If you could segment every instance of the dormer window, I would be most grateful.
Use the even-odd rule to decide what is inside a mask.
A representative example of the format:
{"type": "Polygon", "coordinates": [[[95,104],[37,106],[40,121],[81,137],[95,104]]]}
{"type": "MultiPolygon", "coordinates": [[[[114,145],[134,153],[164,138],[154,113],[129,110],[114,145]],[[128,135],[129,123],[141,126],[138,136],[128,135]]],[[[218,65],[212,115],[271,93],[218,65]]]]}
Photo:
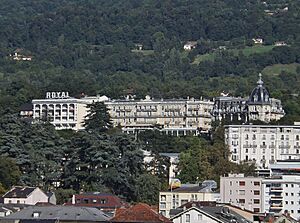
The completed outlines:
{"type": "Polygon", "coordinates": [[[41,213],[39,212],[33,212],[33,215],[32,213],[33,218],[39,218],[41,213]]]}

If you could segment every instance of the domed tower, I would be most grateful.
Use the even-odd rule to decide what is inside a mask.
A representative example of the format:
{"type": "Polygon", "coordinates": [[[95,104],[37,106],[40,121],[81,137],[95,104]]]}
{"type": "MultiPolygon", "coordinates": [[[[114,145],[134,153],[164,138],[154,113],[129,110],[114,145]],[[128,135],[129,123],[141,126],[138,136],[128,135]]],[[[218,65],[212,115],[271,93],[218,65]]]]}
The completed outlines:
{"type": "Polygon", "coordinates": [[[249,120],[260,120],[265,122],[269,122],[271,120],[272,102],[268,89],[264,87],[264,83],[262,80],[262,76],[260,72],[259,76],[259,80],[257,81],[257,85],[252,91],[249,98],[247,103],[248,105],[248,112],[249,120]]]}

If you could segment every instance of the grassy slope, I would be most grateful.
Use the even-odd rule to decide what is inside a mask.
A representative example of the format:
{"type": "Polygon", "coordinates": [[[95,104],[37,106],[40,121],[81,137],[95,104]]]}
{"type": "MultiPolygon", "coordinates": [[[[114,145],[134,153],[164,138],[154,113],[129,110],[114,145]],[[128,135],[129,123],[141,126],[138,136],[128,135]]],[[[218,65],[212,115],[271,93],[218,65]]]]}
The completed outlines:
{"type": "MultiPolygon", "coordinates": [[[[255,45],[251,47],[246,47],[242,49],[228,49],[227,52],[230,52],[234,54],[234,55],[238,55],[240,51],[241,52],[246,56],[248,56],[252,54],[256,54],[263,53],[267,52],[273,49],[276,46],[270,45],[265,46],[263,45],[255,45]]],[[[214,53],[209,53],[201,55],[197,55],[194,60],[193,64],[198,64],[203,61],[211,60],[215,60],[214,59],[216,55],[216,52],[212,52],[214,53]]]]}
{"type": "Polygon", "coordinates": [[[270,66],[268,66],[263,69],[262,73],[266,75],[278,75],[283,71],[289,73],[297,73],[296,70],[300,65],[300,64],[296,63],[291,63],[293,64],[277,64],[270,66]]]}

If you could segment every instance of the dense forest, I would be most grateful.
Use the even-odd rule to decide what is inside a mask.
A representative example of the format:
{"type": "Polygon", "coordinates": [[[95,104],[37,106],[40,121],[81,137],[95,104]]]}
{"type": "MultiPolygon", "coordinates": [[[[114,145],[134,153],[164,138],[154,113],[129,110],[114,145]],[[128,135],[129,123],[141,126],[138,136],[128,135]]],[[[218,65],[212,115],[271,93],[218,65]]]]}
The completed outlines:
{"type": "Polygon", "coordinates": [[[252,172],[252,167],[231,165],[227,159],[228,153],[220,133],[217,141],[191,137],[177,138],[162,136],[155,132],[145,132],[137,139],[130,136],[121,134],[118,130],[95,132],[95,125],[89,131],[77,132],[58,132],[47,124],[32,125],[18,118],[17,114],[21,105],[35,98],[43,98],[46,91],[68,91],[72,97],[82,93],[89,95],[102,94],[116,99],[133,93],[138,99],[148,94],[155,98],[205,97],[211,98],[225,91],[235,96],[248,96],[256,84],[258,72],[262,72],[264,81],[272,96],[281,99],[287,115],[281,123],[291,123],[295,120],[300,121],[300,19],[300,1],[293,0],[139,0],[2,0],[0,7],[0,146],[2,170],[9,167],[13,170],[9,176],[3,175],[6,171],[0,173],[1,178],[0,193],[16,183],[36,185],[48,190],[59,178],[62,201],[66,190],[78,191],[83,190],[107,190],[122,196],[128,200],[154,202],[159,189],[166,188],[165,160],[158,160],[151,164],[154,170],[158,170],[153,177],[141,164],[142,160],[141,148],[150,150],[156,155],[160,152],[171,151],[182,152],[181,173],[180,178],[186,182],[194,182],[208,178],[218,180],[219,174],[231,171],[252,172]],[[190,51],[183,50],[183,45],[188,41],[197,41],[197,47],[190,51]],[[29,61],[13,60],[14,52],[33,59],[29,61]],[[252,38],[263,38],[263,43],[259,45],[253,43],[252,38]],[[141,197],[148,188],[154,188],[145,197],[141,197]],[[278,41],[285,42],[284,46],[275,46],[278,41]]]}

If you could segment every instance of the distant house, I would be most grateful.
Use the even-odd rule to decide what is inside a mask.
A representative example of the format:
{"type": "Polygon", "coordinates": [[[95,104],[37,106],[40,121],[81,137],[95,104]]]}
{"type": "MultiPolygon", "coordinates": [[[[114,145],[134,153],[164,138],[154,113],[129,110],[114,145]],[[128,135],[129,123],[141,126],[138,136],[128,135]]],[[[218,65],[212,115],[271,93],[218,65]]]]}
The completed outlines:
{"type": "Polygon", "coordinates": [[[286,42],[282,41],[277,41],[277,43],[276,41],[274,45],[277,46],[286,46],[287,45],[286,42]]]}
{"type": "Polygon", "coordinates": [[[135,49],[140,51],[143,50],[143,44],[135,44],[135,49]]]}
{"type": "Polygon", "coordinates": [[[262,38],[254,38],[251,40],[255,43],[253,44],[263,44],[263,42],[264,42],[262,38]]]}
{"type": "Polygon", "coordinates": [[[24,118],[24,117],[29,118],[31,118],[33,115],[33,105],[31,103],[27,103],[22,105],[21,104],[20,111],[20,116],[24,118]]]}
{"type": "Polygon", "coordinates": [[[30,53],[26,52],[25,51],[25,50],[21,48],[19,48],[15,50],[14,53],[9,55],[13,60],[20,61],[31,61],[33,57],[31,55],[27,55],[30,53]]]}
{"type": "Polygon", "coordinates": [[[75,223],[104,222],[108,222],[109,217],[99,210],[95,208],[84,207],[64,206],[31,206],[18,212],[10,215],[0,220],[1,223],[16,223],[14,222],[23,223],[58,223],[56,222],[64,223],[77,222],[75,223]]]}
{"type": "Polygon", "coordinates": [[[196,48],[197,44],[197,41],[189,41],[185,43],[183,48],[185,49],[183,50],[189,51],[195,48],[196,48]]]}
{"type": "Polygon", "coordinates": [[[249,223],[252,221],[249,221],[230,209],[221,205],[212,204],[208,205],[204,205],[198,202],[191,202],[176,209],[171,210],[170,214],[171,216],[170,220],[174,223],[180,223],[184,222],[195,223],[201,222],[212,223],[233,223],[231,222],[240,223],[249,223]]]}
{"type": "Polygon", "coordinates": [[[150,207],[149,205],[143,203],[139,203],[129,208],[122,208],[118,209],[115,215],[110,221],[112,222],[129,223],[133,222],[138,223],[136,222],[145,223],[173,223],[169,219],[161,215],[150,207]]]}
{"type": "Polygon", "coordinates": [[[37,187],[27,187],[18,186],[14,187],[9,191],[3,195],[4,204],[21,204],[34,205],[37,203],[47,203],[49,202],[49,198],[42,190],[37,187]]]}
{"type": "Polygon", "coordinates": [[[110,194],[95,192],[91,192],[89,193],[85,193],[73,195],[72,200],[72,205],[77,206],[81,206],[98,208],[106,213],[110,214],[114,214],[115,210],[124,206],[128,207],[128,204],[124,202],[118,197],[114,195],[110,194]]]}

